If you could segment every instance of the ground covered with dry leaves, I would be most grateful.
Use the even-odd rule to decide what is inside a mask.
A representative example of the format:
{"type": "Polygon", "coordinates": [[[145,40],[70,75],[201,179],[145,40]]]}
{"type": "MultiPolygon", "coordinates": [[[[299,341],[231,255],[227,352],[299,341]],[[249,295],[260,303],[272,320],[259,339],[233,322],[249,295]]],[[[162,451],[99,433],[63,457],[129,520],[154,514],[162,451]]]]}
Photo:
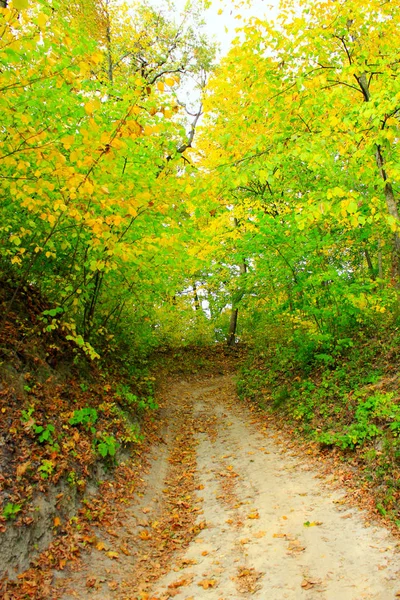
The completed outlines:
{"type": "MultiPolygon", "coordinates": [[[[278,431],[266,418],[238,401],[232,374],[182,376],[167,380],[160,391],[161,416],[153,427],[152,444],[145,462],[142,457],[135,467],[122,465],[115,482],[106,481],[101,495],[90,508],[95,516],[96,501],[103,511],[101,517],[80,531],[66,533],[66,540],[75,540],[77,557],[50,570],[44,557],[41,571],[45,576],[31,596],[53,599],[134,600],[198,599],[223,600],[244,598],[267,599],[384,600],[400,596],[400,559],[398,539],[352,502],[343,483],[343,474],[323,462],[318,465],[283,433],[278,431]]],[[[3,591],[4,599],[19,597],[10,588],[3,591]]]]}

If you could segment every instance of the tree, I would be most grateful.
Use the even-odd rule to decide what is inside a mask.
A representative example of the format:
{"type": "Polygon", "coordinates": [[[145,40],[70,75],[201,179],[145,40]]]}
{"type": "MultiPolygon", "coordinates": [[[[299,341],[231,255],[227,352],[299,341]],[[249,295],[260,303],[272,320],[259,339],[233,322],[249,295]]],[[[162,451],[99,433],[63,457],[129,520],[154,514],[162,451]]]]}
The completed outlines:
{"type": "MultiPolygon", "coordinates": [[[[157,299],[165,294],[159,271],[168,268],[176,249],[175,203],[177,195],[184,197],[179,174],[186,168],[182,156],[192,142],[196,123],[189,125],[186,113],[179,104],[179,90],[185,77],[203,78],[210,67],[213,51],[202,36],[195,34],[189,18],[189,6],[179,26],[146,4],[138,4],[136,17],[122,5],[82,4],[69,14],[64,8],[42,2],[27,10],[5,9],[1,14],[4,28],[1,50],[5,67],[1,74],[3,124],[0,156],[5,195],[2,211],[2,270],[14,278],[13,270],[18,267],[22,282],[35,283],[60,309],[59,316],[69,335],[76,339],[82,336],[87,341],[122,319],[124,310],[136,320],[137,304],[131,300],[134,294],[150,312],[157,299]],[[96,22],[98,28],[87,30],[88,23],[96,22]],[[72,38],[80,41],[78,45],[72,44],[72,38]]],[[[191,22],[199,18],[196,10],[191,22]]],[[[56,318],[48,327],[57,326],[56,318]]],[[[168,278],[171,287],[178,284],[168,278]]]]}
{"type": "Polygon", "coordinates": [[[214,178],[219,178],[218,198],[242,227],[235,244],[256,271],[257,293],[252,292],[253,307],[263,299],[272,316],[286,322],[301,317],[317,335],[330,335],[336,340],[373,314],[390,308],[396,300],[395,286],[398,282],[398,217],[395,194],[397,176],[398,86],[396,51],[399,19],[398,8],[391,3],[346,1],[337,3],[309,1],[300,8],[295,3],[283,6],[279,26],[275,28],[268,22],[254,19],[243,29],[244,40],[239,39],[211,80],[205,99],[206,121],[198,148],[203,167],[214,178]]]}

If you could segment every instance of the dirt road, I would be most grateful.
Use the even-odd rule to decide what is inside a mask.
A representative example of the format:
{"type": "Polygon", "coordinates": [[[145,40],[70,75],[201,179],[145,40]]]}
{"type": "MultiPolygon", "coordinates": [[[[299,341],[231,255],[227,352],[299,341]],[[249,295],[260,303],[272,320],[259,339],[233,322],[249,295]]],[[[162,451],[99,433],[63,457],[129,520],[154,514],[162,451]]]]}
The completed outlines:
{"type": "Polygon", "coordinates": [[[121,523],[111,532],[97,531],[99,543],[84,559],[82,567],[76,572],[55,573],[54,592],[64,600],[79,598],[134,600],[198,599],[225,600],[252,598],[256,600],[302,599],[307,600],[388,600],[400,596],[400,557],[396,541],[386,529],[366,523],[364,514],[346,504],[344,492],[335,490],[303,457],[297,458],[276,442],[276,434],[254,422],[252,414],[237,401],[231,376],[222,376],[200,381],[180,381],[165,391],[166,423],[162,441],[151,457],[146,490],[135,505],[121,509],[121,523]]]}

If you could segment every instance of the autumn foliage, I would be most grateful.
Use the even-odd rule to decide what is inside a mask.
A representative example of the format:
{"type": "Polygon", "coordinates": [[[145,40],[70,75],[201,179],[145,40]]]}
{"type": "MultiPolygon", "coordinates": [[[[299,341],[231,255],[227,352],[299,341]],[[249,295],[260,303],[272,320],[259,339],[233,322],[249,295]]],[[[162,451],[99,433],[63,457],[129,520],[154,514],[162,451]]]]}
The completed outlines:
{"type": "MultiPolygon", "coordinates": [[[[398,356],[400,249],[399,211],[400,11],[399,3],[376,0],[312,0],[283,2],[277,22],[254,16],[244,23],[228,54],[216,63],[214,46],[203,33],[202,10],[208,2],[189,2],[183,13],[154,8],[153,3],[79,0],[68,6],[55,0],[0,0],[0,176],[2,195],[0,207],[1,367],[15,369],[25,385],[16,396],[12,385],[1,391],[13,441],[24,435],[17,476],[21,482],[31,472],[38,487],[72,473],[77,486],[85,469],[100,457],[112,464],[118,448],[143,441],[136,420],[129,424],[129,416],[148,415],[155,407],[151,380],[142,360],[156,348],[161,354],[180,346],[244,341],[254,353],[238,384],[243,397],[275,410],[283,407],[302,431],[326,447],[353,450],[387,432],[392,478],[398,467],[399,412],[394,369],[398,356]],[[375,376],[356,380],[357,351],[375,376]],[[51,380],[63,359],[71,370],[62,385],[51,380]],[[316,408],[322,398],[314,390],[321,384],[328,388],[329,406],[316,408]],[[71,397],[65,397],[65,381],[71,388],[71,397]]],[[[21,490],[16,491],[3,522],[17,516],[21,490]]],[[[393,511],[398,490],[383,501],[385,511],[393,511]]],[[[11,471],[5,483],[14,484],[11,471]]]]}

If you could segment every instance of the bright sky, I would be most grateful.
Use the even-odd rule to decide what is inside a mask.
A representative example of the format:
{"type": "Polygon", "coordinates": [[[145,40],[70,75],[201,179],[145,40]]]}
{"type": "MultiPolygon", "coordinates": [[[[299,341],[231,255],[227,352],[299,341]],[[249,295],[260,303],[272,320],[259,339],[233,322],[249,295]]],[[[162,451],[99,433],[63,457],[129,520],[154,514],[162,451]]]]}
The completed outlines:
{"type": "Polygon", "coordinates": [[[216,38],[221,45],[221,55],[227,54],[231,42],[236,35],[235,30],[239,27],[250,17],[258,17],[261,19],[267,18],[272,20],[277,16],[278,12],[279,0],[252,0],[251,7],[246,9],[242,8],[239,13],[243,19],[234,18],[238,15],[232,8],[232,3],[219,0],[213,0],[212,5],[206,12],[206,17],[207,29],[211,35],[215,35],[216,38]],[[221,15],[217,14],[220,9],[223,11],[221,15]]]}
{"type": "MultiPolygon", "coordinates": [[[[235,18],[238,14],[232,6],[232,2],[221,0],[213,0],[211,8],[206,11],[205,16],[207,30],[211,36],[215,36],[216,40],[220,43],[221,55],[227,54],[232,39],[236,36],[235,31],[248,17],[255,16],[272,20],[277,16],[278,10],[279,0],[252,0],[250,8],[241,8],[239,13],[242,17],[242,19],[235,18]],[[218,14],[219,10],[222,10],[222,14],[218,14]]],[[[176,0],[177,6],[184,6],[186,0],[176,0]]]]}
{"type": "MultiPolygon", "coordinates": [[[[240,8],[240,15],[244,18],[238,19],[234,17],[238,15],[231,0],[212,0],[212,6],[206,11],[204,16],[206,24],[205,31],[219,43],[221,55],[225,55],[228,52],[231,41],[235,38],[235,29],[239,28],[248,17],[255,16],[272,20],[277,16],[278,12],[279,0],[251,0],[248,2],[251,6],[248,8],[240,8]],[[222,10],[221,14],[217,13],[222,10]]],[[[178,11],[183,11],[186,4],[187,0],[173,0],[178,11]]],[[[153,4],[160,6],[164,3],[160,0],[151,0],[153,4]]]]}

